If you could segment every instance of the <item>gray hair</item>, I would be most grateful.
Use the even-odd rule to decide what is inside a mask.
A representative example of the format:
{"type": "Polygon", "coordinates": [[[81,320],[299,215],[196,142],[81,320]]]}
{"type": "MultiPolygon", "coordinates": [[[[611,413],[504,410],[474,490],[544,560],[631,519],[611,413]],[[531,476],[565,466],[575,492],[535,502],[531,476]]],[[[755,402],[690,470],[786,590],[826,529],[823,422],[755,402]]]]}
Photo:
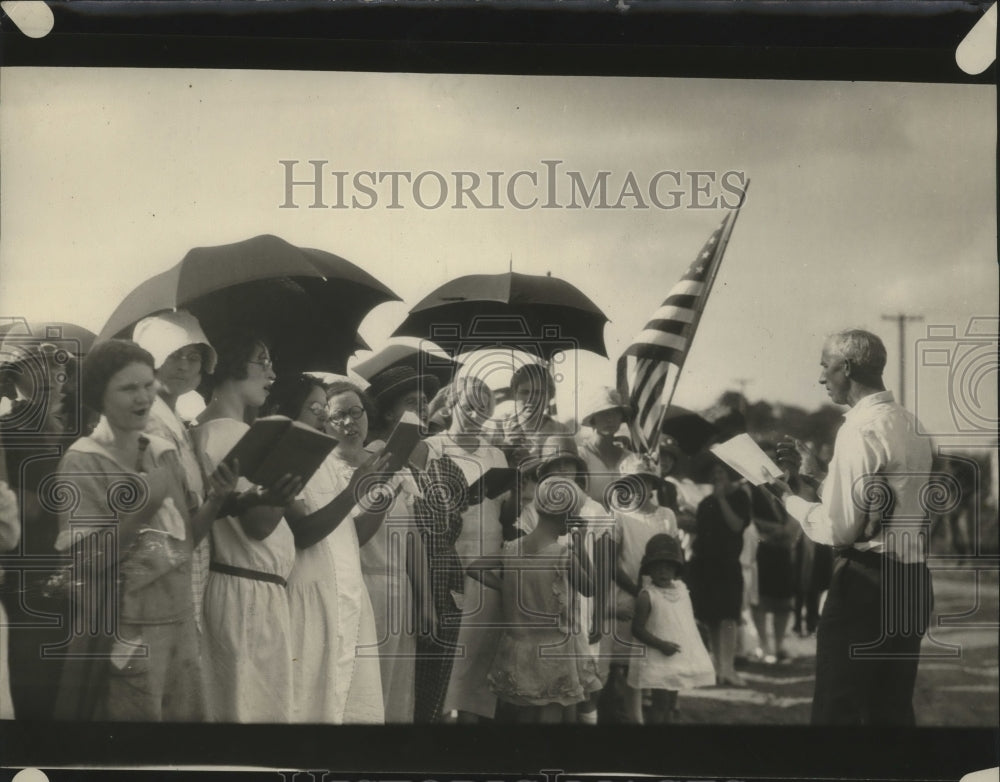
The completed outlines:
{"type": "Polygon", "coordinates": [[[870,378],[881,378],[887,359],[885,346],[878,336],[868,331],[857,329],[847,329],[831,334],[827,339],[827,345],[834,351],[852,363],[860,375],[870,378]]]}

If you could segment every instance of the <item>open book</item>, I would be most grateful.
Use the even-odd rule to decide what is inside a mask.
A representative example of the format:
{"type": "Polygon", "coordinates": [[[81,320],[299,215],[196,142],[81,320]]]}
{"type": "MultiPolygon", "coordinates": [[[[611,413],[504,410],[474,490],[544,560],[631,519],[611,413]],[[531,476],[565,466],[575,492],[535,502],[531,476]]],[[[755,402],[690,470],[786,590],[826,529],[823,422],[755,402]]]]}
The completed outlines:
{"type": "Polygon", "coordinates": [[[259,417],[223,460],[230,465],[235,458],[239,460],[240,475],[261,486],[269,486],[287,474],[295,475],[307,482],[337,444],[336,439],[309,426],[280,415],[259,417]]]}
{"type": "Polygon", "coordinates": [[[783,478],[783,471],[766,455],[749,435],[744,433],[724,442],[710,447],[711,452],[736,471],[753,485],[758,486],[769,483],[776,478],[783,478]]]}
{"type": "MultiPolygon", "coordinates": [[[[414,413],[406,412],[402,416],[390,435],[384,447],[384,452],[391,454],[388,462],[382,470],[387,473],[393,473],[397,472],[410,462],[411,458],[421,441],[420,421],[414,413]]],[[[421,456],[426,460],[426,454],[420,451],[421,456]]]]}

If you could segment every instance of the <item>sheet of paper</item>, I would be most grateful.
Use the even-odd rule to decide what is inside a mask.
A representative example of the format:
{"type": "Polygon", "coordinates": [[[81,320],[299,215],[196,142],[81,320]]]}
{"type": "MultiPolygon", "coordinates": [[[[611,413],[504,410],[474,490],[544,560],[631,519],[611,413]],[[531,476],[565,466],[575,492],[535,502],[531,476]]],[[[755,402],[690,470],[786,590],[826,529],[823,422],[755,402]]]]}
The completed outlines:
{"type": "Polygon", "coordinates": [[[755,486],[759,486],[770,482],[775,478],[783,478],[783,472],[760,448],[748,434],[741,434],[723,443],[711,446],[710,450],[717,456],[755,486]]]}

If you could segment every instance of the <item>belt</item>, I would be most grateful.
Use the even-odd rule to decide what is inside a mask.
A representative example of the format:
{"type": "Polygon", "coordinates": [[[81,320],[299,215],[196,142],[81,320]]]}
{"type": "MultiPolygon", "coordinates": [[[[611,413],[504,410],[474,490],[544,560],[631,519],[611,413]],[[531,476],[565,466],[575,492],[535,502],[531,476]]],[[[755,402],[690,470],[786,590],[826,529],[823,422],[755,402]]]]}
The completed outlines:
{"type": "Polygon", "coordinates": [[[861,550],[851,546],[834,548],[834,554],[839,557],[872,568],[880,568],[885,564],[901,566],[923,566],[925,562],[920,562],[906,563],[889,556],[882,553],[870,550],[861,550]]]}
{"type": "Polygon", "coordinates": [[[278,584],[283,587],[287,587],[287,580],[276,574],[249,569],[212,561],[210,564],[210,571],[260,581],[278,584]]]}

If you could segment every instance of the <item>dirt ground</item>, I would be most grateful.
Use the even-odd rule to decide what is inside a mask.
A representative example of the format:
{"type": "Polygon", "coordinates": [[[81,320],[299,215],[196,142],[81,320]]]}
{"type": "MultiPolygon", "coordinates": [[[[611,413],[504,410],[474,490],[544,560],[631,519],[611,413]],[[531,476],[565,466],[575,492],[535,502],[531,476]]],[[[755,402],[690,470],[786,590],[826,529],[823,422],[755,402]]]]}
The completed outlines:
{"type": "MultiPolygon", "coordinates": [[[[928,635],[924,639],[914,698],[917,726],[962,727],[996,727],[1000,722],[1000,681],[998,677],[998,618],[1000,614],[1000,586],[995,559],[990,570],[976,571],[967,566],[934,572],[935,610],[928,635]]],[[[786,645],[793,659],[786,663],[747,662],[739,671],[749,685],[744,689],[713,687],[680,693],[678,724],[752,724],[793,725],[808,724],[814,683],[815,637],[801,638],[790,634],[786,645]]]]}

